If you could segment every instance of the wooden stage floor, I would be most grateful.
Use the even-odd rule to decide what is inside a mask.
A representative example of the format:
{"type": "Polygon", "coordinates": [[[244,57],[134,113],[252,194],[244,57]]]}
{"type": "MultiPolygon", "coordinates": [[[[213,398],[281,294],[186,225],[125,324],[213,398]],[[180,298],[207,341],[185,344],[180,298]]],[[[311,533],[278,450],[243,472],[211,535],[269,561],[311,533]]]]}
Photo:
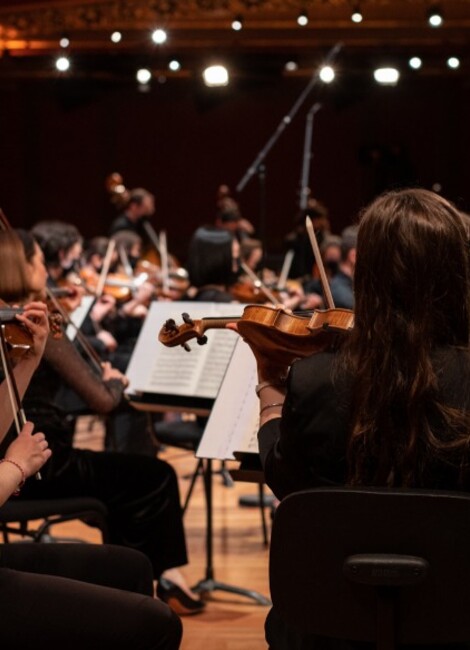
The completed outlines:
{"type": "MultiPolygon", "coordinates": [[[[214,577],[217,581],[256,591],[269,598],[268,569],[268,549],[264,546],[259,508],[239,507],[238,501],[241,495],[256,494],[257,485],[238,482],[232,487],[224,487],[221,476],[215,475],[213,479],[213,511],[214,577]]],[[[191,617],[183,617],[184,634],[181,650],[266,650],[267,646],[264,639],[264,621],[269,608],[246,598],[220,591],[214,591],[206,596],[207,605],[204,613],[191,617]]],[[[205,577],[206,561],[205,525],[206,519],[202,477],[197,480],[185,518],[190,564],[183,570],[190,584],[194,584],[205,577]]],[[[179,477],[182,501],[189,486],[189,480],[184,477],[194,471],[196,464],[194,453],[169,447],[159,455],[173,465],[179,477]]],[[[76,446],[98,450],[102,448],[103,433],[100,421],[81,418],[77,427],[76,446]]],[[[96,531],[80,523],[70,522],[55,526],[52,535],[76,537],[92,542],[99,542],[99,536],[96,531]]],[[[265,516],[270,527],[269,510],[265,516]]],[[[215,461],[215,470],[220,465],[215,461]]]]}

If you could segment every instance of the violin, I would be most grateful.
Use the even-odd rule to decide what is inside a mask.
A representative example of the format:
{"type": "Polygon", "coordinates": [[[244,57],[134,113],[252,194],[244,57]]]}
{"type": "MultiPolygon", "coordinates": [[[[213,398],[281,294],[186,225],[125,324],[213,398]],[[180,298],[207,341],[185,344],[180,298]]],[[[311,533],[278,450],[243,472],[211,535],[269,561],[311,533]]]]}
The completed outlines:
{"type": "MultiPolygon", "coordinates": [[[[33,343],[32,336],[27,328],[15,318],[16,314],[21,314],[25,311],[21,308],[13,308],[0,301],[0,322],[4,335],[8,350],[13,360],[17,360],[30,350],[33,343]]],[[[48,317],[51,336],[56,339],[62,337],[63,333],[62,324],[63,320],[60,314],[48,312],[48,317]]]]}
{"type": "Polygon", "coordinates": [[[183,324],[177,327],[175,320],[170,319],[165,322],[158,336],[159,341],[168,347],[182,346],[188,350],[187,342],[194,338],[201,345],[207,343],[206,330],[225,328],[230,323],[236,323],[238,332],[250,346],[254,352],[258,350],[268,355],[273,362],[280,365],[291,365],[293,361],[327,349],[334,349],[341,341],[341,337],[352,330],[354,323],[354,314],[350,309],[333,309],[317,310],[308,315],[292,314],[279,307],[247,305],[241,317],[207,318],[192,320],[188,314],[182,314],[183,324]]]}
{"type": "MultiPolygon", "coordinates": [[[[124,273],[109,273],[106,277],[103,287],[102,293],[112,296],[119,303],[125,302],[131,299],[133,291],[137,288],[135,282],[124,273]]],[[[100,278],[98,273],[89,267],[85,267],[81,269],[79,274],[84,286],[88,293],[95,295],[99,286],[100,278]]]]}

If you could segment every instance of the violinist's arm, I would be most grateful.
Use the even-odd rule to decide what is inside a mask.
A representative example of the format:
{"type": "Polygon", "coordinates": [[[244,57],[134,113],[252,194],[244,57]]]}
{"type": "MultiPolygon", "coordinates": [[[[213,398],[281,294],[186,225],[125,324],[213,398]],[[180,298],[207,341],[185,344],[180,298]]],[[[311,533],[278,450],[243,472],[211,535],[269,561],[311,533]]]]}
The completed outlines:
{"type": "MultiPolygon", "coordinates": [[[[39,302],[32,302],[24,306],[24,313],[15,316],[30,332],[33,340],[33,344],[31,350],[21,358],[14,368],[14,375],[20,398],[23,398],[32,376],[36,370],[38,366],[43,353],[49,332],[49,325],[46,304],[39,302]]],[[[0,386],[0,404],[2,404],[0,411],[0,442],[4,438],[13,421],[13,411],[10,405],[10,399],[7,385],[5,380],[0,386]]]]}

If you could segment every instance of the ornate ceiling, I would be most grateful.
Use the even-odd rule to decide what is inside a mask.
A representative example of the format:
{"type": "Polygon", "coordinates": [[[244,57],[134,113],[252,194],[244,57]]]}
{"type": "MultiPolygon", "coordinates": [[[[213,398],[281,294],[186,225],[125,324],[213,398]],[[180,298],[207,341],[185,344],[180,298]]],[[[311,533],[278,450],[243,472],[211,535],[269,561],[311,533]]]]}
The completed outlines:
{"type": "Polygon", "coordinates": [[[28,0],[0,0],[0,53],[31,58],[57,53],[59,40],[65,34],[70,40],[70,49],[73,53],[100,56],[119,53],[131,56],[145,55],[159,57],[160,64],[166,58],[179,57],[191,62],[213,55],[254,56],[265,59],[288,57],[309,63],[321,51],[326,51],[340,41],[350,53],[366,55],[372,53],[417,53],[434,57],[454,54],[463,57],[470,56],[470,0],[374,0],[28,0]],[[437,4],[443,10],[444,22],[440,28],[431,28],[427,22],[427,12],[437,4]],[[158,47],[150,40],[150,34],[157,26],[168,30],[168,40],[158,47]],[[351,21],[352,8],[360,6],[364,19],[359,25],[351,21]],[[296,19],[301,11],[306,11],[310,19],[306,27],[298,27],[296,19]],[[230,28],[235,15],[243,18],[243,29],[237,33],[230,28]],[[122,40],[114,45],[109,35],[115,30],[122,31],[122,40]]]}

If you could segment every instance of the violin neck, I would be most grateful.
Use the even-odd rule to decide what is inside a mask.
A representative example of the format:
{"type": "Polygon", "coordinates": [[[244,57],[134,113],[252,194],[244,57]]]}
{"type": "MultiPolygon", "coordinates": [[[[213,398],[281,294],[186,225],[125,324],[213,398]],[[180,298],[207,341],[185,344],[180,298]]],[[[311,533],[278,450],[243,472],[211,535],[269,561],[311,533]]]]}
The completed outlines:
{"type": "Polygon", "coordinates": [[[238,317],[207,317],[200,320],[202,332],[211,329],[225,329],[227,324],[236,322],[241,319],[238,317]]]}
{"type": "Polygon", "coordinates": [[[21,308],[0,308],[0,322],[4,323],[9,322],[13,322],[11,321],[17,322],[15,316],[17,314],[22,314],[24,310],[21,308]]]}

